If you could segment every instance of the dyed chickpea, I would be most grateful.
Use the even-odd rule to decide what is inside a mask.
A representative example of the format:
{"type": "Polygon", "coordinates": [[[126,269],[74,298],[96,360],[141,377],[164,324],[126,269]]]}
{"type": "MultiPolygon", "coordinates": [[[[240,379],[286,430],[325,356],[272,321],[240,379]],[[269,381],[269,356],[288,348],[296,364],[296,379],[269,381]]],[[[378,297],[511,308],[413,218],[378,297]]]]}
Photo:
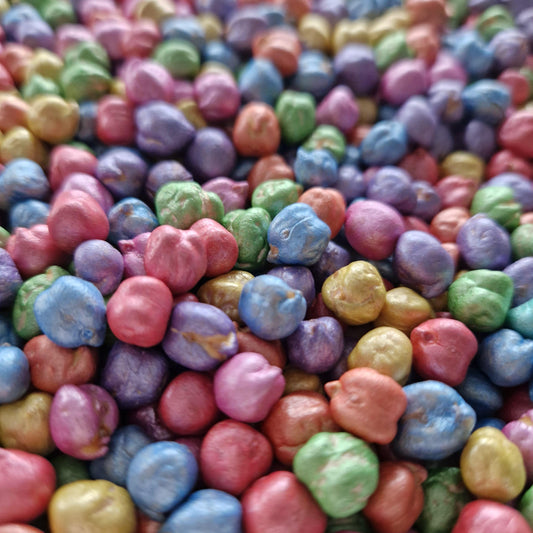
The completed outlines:
{"type": "Polygon", "coordinates": [[[273,457],[271,445],[265,436],[251,426],[235,420],[225,420],[214,425],[203,438],[200,451],[200,471],[207,486],[238,496],[252,483],[267,473],[271,465],[273,457]]]}
{"type": "Polygon", "coordinates": [[[507,533],[528,533],[531,529],[523,515],[518,511],[509,506],[487,499],[481,498],[475,501],[467,503],[463,508],[451,533],[496,533],[504,528],[507,533]]]}
{"type": "Polygon", "coordinates": [[[96,172],[98,161],[96,157],[88,151],[68,145],[60,145],[53,148],[50,154],[49,169],[48,175],[49,175],[50,186],[53,190],[57,190],[65,179],[72,173],[77,172],[87,174],[94,176],[96,172]]]}
{"type": "Polygon", "coordinates": [[[290,366],[286,366],[283,373],[285,380],[284,396],[295,392],[322,392],[322,385],[318,376],[290,366]]]}
{"type": "Polygon", "coordinates": [[[299,533],[303,531],[310,533],[321,533],[325,530],[327,523],[327,517],[304,485],[300,483],[294,474],[290,472],[277,471],[262,477],[253,483],[244,493],[241,500],[243,508],[243,523],[248,533],[260,533],[270,529],[282,529],[286,533],[299,533]]]}
{"type": "Polygon", "coordinates": [[[35,519],[45,511],[55,490],[56,476],[54,468],[48,460],[38,455],[19,450],[15,450],[0,448],[0,464],[4,478],[0,488],[0,499],[3,503],[0,509],[0,524],[6,524],[12,522],[28,522],[35,519]]]}
{"type": "Polygon", "coordinates": [[[207,268],[207,257],[206,246],[202,238],[194,231],[177,229],[168,225],[162,225],[153,230],[148,240],[144,257],[144,263],[147,274],[163,281],[174,294],[179,294],[187,291],[194,287],[199,280],[204,276],[207,268]]]}
{"type": "Polygon", "coordinates": [[[269,105],[258,102],[252,102],[245,105],[240,111],[235,121],[233,129],[233,142],[239,154],[246,157],[262,157],[274,154],[277,150],[279,145],[281,135],[278,120],[274,111],[269,105]]]}
{"type": "Polygon", "coordinates": [[[273,405],[281,396],[284,390],[285,382],[280,368],[269,364],[267,360],[260,354],[252,352],[241,352],[224,363],[216,372],[213,383],[216,406],[225,414],[236,420],[251,423],[259,422],[265,419],[273,405]]]}
{"type": "Polygon", "coordinates": [[[331,239],[333,239],[339,232],[344,222],[344,216],[346,205],[342,194],[334,189],[319,187],[312,187],[303,193],[298,199],[298,201],[310,205],[321,220],[325,222],[329,227],[331,231],[331,239]]]}
{"type": "Polygon", "coordinates": [[[397,240],[405,231],[405,223],[396,208],[380,201],[370,200],[361,200],[351,204],[346,211],[345,226],[346,237],[353,249],[367,258],[373,260],[385,259],[393,253],[397,240]]]}
{"type": "Polygon", "coordinates": [[[344,322],[351,325],[358,325],[370,322],[378,317],[385,300],[386,293],[381,276],[375,267],[366,261],[356,261],[338,270],[325,280],[322,289],[322,296],[327,307],[333,311],[335,315],[344,322]]]}
{"type": "Polygon", "coordinates": [[[164,390],[159,401],[158,412],[164,424],[173,432],[179,435],[195,435],[202,434],[213,425],[219,416],[219,412],[215,402],[212,378],[204,373],[187,371],[180,374],[169,383],[164,390]]]}
{"type": "Polygon", "coordinates": [[[272,28],[258,35],[253,42],[252,49],[254,57],[271,60],[283,77],[292,75],[296,72],[298,65],[298,58],[301,52],[301,45],[297,35],[293,30],[282,28],[272,28]]]}
{"type": "Polygon", "coordinates": [[[126,99],[113,95],[108,95],[99,100],[98,104],[96,122],[96,132],[99,140],[108,145],[127,145],[132,143],[135,137],[135,128],[133,112],[133,107],[126,99]]]}
{"type": "Polygon", "coordinates": [[[372,495],[363,511],[364,516],[368,518],[373,528],[376,533],[391,533],[395,531],[407,531],[415,522],[422,510],[424,503],[423,483],[427,476],[427,471],[420,465],[404,461],[384,461],[380,464],[379,481],[376,491],[372,495]]]}
{"type": "Polygon", "coordinates": [[[109,232],[109,224],[106,214],[98,203],[88,194],[79,190],[71,190],[59,193],[52,206],[48,218],[48,225],[50,234],[55,244],[63,251],[71,253],[81,243],[90,239],[106,239],[109,232]]]}
{"type": "Polygon", "coordinates": [[[50,454],[56,448],[51,436],[49,422],[52,399],[52,395],[42,392],[31,392],[18,401],[0,406],[0,444],[5,448],[22,450],[27,452],[45,456],[50,454]]]}
{"type": "Polygon", "coordinates": [[[505,503],[519,495],[526,482],[526,472],[520,450],[514,443],[507,439],[501,431],[490,427],[485,427],[477,430],[470,436],[461,454],[460,464],[462,477],[466,486],[476,497],[490,499],[505,503]]]}
{"type": "Polygon", "coordinates": [[[74,528],[86,527],[106,533],[135,533],[136,529],[135,509],[131,497],[125,489],[105,480],[80,480],[63,486],[55,492],[48,510],[48,517],[52,530],[61,533],[66,533],[74,528]]]}
{"type": "MultiPolygon", "coordinates": [[[[219,308],[225,312],[231,319],[242,324],[238,311],[238,305],[243,286],[248,281],[253,279],[253,275],[248,272],[239,270],[232,270],[203,283],[198,289],[197,294],[200,302],[209,304],[219,308]]],[[[256,351],[243,349],[238,351],[256,351]]]]}
{"type": "Polygon", "coordinates": [[[160,280],[149,276],[134,276],[123,281],[111,297],[107,305],[107,318],[110,329],[118,338],[124,342],[144,347],[154,346],[163,340],[172,308],[172,294],[168,287],[160,280]]]}
{"type": "Polygon", "coordinates": [[[407,336],[397,329],[383,326],[375,329],[363,335],[348,357],[348,368],[365,367],[370,367],[386,375],[390,376],[396,381],[401,384],[405,383],[411,370],[413,348],[407,336]]]}
{"type": "Polygon", "coordinates": [[[249,195],[250,197],[259,184],[272,179],[285,179],[294,180],[294,173],[292,167],[287,164],[283,157],[275,153],[274,155],[263,157],[258,160],[251,169],[247,178],[249,186],[249,195]]]}
{"type": "Polygon", "coordinates": [[[215,277],[229,272],[234,266],[238,258],[239,250],[237,242],[232,234],[223,226],[213,219],[207,218],[202,218],[191,225],[190,230],[197,232],[204,242],[207,256],[207,265],[205,275],[209,277],[215,277]]]}
{"type": "Polygon", "coordinates": [[[478,350],[478,343],[474,334],[463,324],[456,320],[444,318],[435,318],[421,323],[411,331],[410,337],[413,348],[413,364],[415,369],[422,378],[438,380],[451,386],[456,386],[464,380],[469,365],[478,350]]]}
{"type": "Polygon", "coordinates": [[[332,416],[335,422],[345,430],[367,441],[382,444],[389,444],[394,438],[397,431],[397,423],[406,408],[407,400],[402,387],[390,377],[369,368],[355,368],[344,373],[339,380],[326,383],[325,390],[331,399],[330,404],[332,416]]]}
{"type": "Polygon", "coordinates": [[[167,381],[169,374],[169,366],[168,361],[161,350],[144,348],[116,341],[107,355],[107,360],[101,372],[100,383],[113,397],[120,409],[132,409],[147,405],[157,400],[167,381]]]}
{"type": "Polygon", "coordinates": [[[286,395],[276,402],[266,419],[262,423],[261,430],[269,440],[273,447],[276,458],[285,465],[290,466],[296,453],[311,436],[322,431],[335,431],[338,427],[332,417],[328,403],[322,394],[310,391],[298,391],[286,395]]]}
{"type": "Polygon", "coordinates": [[[245,352],[253,352],[261,354],[272,365],[284,369],[286,362],[286,357],[284,347],[280,340],[276,340],[268,341],[260,338],[249,331],[248,328],[237,329],[238,353],[245,352]]]}
{"type": "Polygon", "coordinates": [[[167,330],[162,345],[165,352],[169,358],[187,368],[192,370],[203,371],[212,370],[237,353],[236,329],[230,318],[223,311],[211,305],[195,301],[179,301],[173,308],[167,330]]]}
{"type": "Polygon", "coordinates": [[[53,394],[63,385],[68,383],[77,385],[87,383],[96,374],[97,364],[97,352],[95,348],[84,346],[74,349],[64,348],[57,345],[44,335],[38,335],[27,342],[23,347],[30,366],[31,380],[33,386],[40,390],[53,394]]]}
{"type": "Polygon", "coordinates": [[[50,429],[53,441],[60,450],[74,457],[85,460],[100,457],[106,454],[108,449],[109,438],[118,425],[118,408],[112,397],[101,387],[90,384],[79,385],[64,385],[55,393],[50,413],[50,429]],[[76,432],[72,431],[73,424],[80,429],[76,432]]]}
{"type": "Polygon", "coordinates": [[[384,305],[378,317],[374,322],[375,327],[382,327],[386,326],[395,328],[409,336],[412,330],[421,323],[433,317],[434,312],[429,301],[421,296],[413,290],[406,287],[397,287],[387,291],[384,305]]]}

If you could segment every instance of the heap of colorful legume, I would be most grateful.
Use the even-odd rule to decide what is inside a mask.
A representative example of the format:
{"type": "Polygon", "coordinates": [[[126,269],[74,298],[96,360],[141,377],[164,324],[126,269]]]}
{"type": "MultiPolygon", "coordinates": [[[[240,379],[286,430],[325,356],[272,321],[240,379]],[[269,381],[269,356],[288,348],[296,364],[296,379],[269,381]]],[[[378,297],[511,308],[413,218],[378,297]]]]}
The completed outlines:
{"type": "Polygon", "coordinates": [[[531,533],[533,526],[533,64],[533,10],[530,0],[281,0],[264,3],[242,0],[0,0],[0,532],[175,533],[531,533]]]}

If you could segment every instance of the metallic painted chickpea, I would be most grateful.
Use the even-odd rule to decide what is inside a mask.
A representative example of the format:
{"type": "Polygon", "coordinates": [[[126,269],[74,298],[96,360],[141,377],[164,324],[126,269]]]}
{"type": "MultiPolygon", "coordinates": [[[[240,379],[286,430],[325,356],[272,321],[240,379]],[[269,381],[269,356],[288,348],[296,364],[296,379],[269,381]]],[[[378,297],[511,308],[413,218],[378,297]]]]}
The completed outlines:
{"type": "Polygon", "coordinates": [[[354,21],[343,19],[334,26],[332,37],[332,46],[334,53],[338,53],[345,45],[352,43],[369,44],[369,21],[365,19],[354,20],[354,21]]]}
{"type": "Polygon", "coordinates": [[[470,213],[465,207],[449,207],[439,212],[432,220],[430,224],[430,230],[433,235],[443,243],[451,242],[455,242],[458,232],[461,227],[470,217],[470,213]]]}
{"type": "Polygon", "coordinates": [[[278,70],[282,76],[286,77],[296,73],[298,66],[298,59],[302,51],[302,47],[297,33],[292,29],[275,27],[260,34],[254,39],[253,46],[253,52],[254,58],[261,58],[270,60],[278,70]]]}
{"type": "Polygon", "coordinates": [[[47,150],[41,141],[30,131],[26,127],[17,126],[8,131],[4,136],[0,148],[0,162],[5,164],[14,159],[19,158],[25,158],[30,159],[43,167],[47,165],[48,155],[47,150]]]}
{"type": "Polygon", "coordinates": [[[283,394],[286,395],[295,392],[309,391],[314,392],[321,392],[322,386],[318,375],[308,373],[293,367],[286,367],[283,373],[285,380],[285,388],[283,394]]]}
{"type": "Polygon", "coordinates": [[[77,130],[79,119],[79,108],[77,103],[73,101],[68,101],[58,96],[50,95],[39,95],[32,99],[28,115],[28,123],[30,131],[42,141],[52,144],[60,144],[72,140],[77,130]]]}
{"type": "Polygon", "coordinates": [[[331,42],[331,27],[328,20],[323,16],[315,14],[306,14],[299,20],[298,31],[299,37],[302,43],[309,49],[319,50],[325,52],[329,50],[331,42]]]}
{"type": "Polygon", "coordinates": [[[374,322],[375,327],[387,326],[395,328],[408,335],[418,325],[426,320],[433,318],[434,312],[429,301],[411,289],[404,287],[396,287],[386,292],[385,302],[380,314],[374,322]]]}
{"type": "Polygon", "coordinates": [[[197,130],[203,128],[207,126],[207,122],[203,117],[201,113],[195,100],[186,98],[180,100],[177,104],[177,108],[184,114],[186,118],[197,130]]]}
{"type": "Polygon", "coordinates": [[[125,489],[105,480],[82,480],[67,484],[57,490],[52,497],[48,510],[48,516],[51,528],[54,533],[70,533],[83,530],[93,533],[136,533],[136,521],[135,508],[130,496],[125,489]]]}
{"type": "Polygon", "coordinates": [[[464,151],[455,151],[445,157],[440,166],[440,173],[441,177],[456,175],[462,176],[472,180],[478,185],[480,184],[483,178],[485,169],[485,165],[482,159],[475,155],[464,151]]]}
{"type": "Polygon", "coordinates": [[[370,263],[366,261],[355,261],[338,270],[326,279],[321,291],[325,304],[335,315],[341,321],[350,325],[359,325],[371,322],[377,318],[384,304],[386,291],[381,276],[376,268],[370,263]]]}
{"type": "Polygon", "coordinates": [[[64,65],[61,57],[45,49],[37,49],[30,60],[25,73],[27,82],[33,75],[38,74],[46,78],[49,78],[55,81],[59,81],[59,76],[64,65]]]}
{"type": "Polygon", "coordinates": [[[370,125],[375,123],[377,119],[378,109],[377,104],[375,100],[369,97],[361,97],[355,99],[359,110],[358,125],[370,125]]]}
{"type": "Polygon", "coordinates": [[[223,35],[224,31],[223,25],[220,19],[216,15],[209,13],[200,13],[197,17],[200,26],[204,29],[206,41],[211,41],[221,39],[223,35]]]}
{"type": "Polygon", "coordinates": [[[165,19],[175,15],[175,9],[172,3],[168,0],[142,0],[136,3],[135,8],[135,18],[139,20],[142,19],[148,19],[152,20],[158,24],[165,19]]]}
{"type": "Polygon", "coordinates": [[[52,400],[52,395],[44,392],[32,392],[18,401],[0,406],[0,445],[5,448],[22,450],[26,452],[46,456],[56,448],[50,433],[49,418],[52,400]]]}
{"type": "Polygon", "coordinates": [[[521,452],[517,446],[512,442],[498,429],[491,427],[483,427],[473,432],[469,438],[461,454],[460,463],[462,477],[467,489],[478,498],[495,500],[504,503],[508,502],[520,494],[526,483],[526,473],[521,452]]]}
{"type": "Polygon", "coordinates": [[[369,43],[374,46],[386,35],[397,30],[407,29],[409,26],[409,16],[404,10],[392,8],[383,15],[371,22],[368,29],[369,43]]]}
{"type": "Polygon", "coordinates": [[[411,370],[412,362],[412,346],[408,337],[398,329],[385,326],[381,326],[374,329],[364,335],[358,342],[348,357],[348,369],[363,367],[368,367],[391,377],[398,383],[402,385],[406,382],[411,370]]]}
{"type": "Polygon", "coordinates": [[[254,278],[254,276],[248,272],[239,270],[234,270],[216,277],[202,284],[198,290],[197,294],[200,302],[210,304],[222,310],[233,320],[242,324],[238,310],[238,305],[242,289],[245,283],[254,278]]]}

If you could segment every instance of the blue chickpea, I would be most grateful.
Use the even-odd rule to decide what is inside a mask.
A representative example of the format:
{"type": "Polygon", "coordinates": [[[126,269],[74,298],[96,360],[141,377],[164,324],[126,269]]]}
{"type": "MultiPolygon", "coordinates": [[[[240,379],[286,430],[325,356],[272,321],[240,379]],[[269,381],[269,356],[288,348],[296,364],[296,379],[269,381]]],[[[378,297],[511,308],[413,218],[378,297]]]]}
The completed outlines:
{"type": "Polygon", "coordinates": [[[335,159],[331,152],[325,149],[317,149],[308,151],[303,148],[298,148],[296,159],[294,163],[294,170],[296,181],[302,185],[306,189],[314,186],[327,187],[334,186],[338,178],[338,167],[335,159]]]}
{"type": "Polygon", "coordinates": [[[31,379],[29,363],[23,351],[19,348],[15,346],[0,346],[0,405],[13,402],[21,398],[29,388],[31,379]]]}
{"type": "Polygon", "coordinates": [[[489,73],[494,63],[494,53],[475,30],[460,30],[450,34],[447,43],[450,46],[452,54],[457,58],[466,70],[471,79],[475,80],[486,77],[489,73]]]}
{"type": "Polygon", "coordinates": [[[242,508],[238,499],[228,493],[214,489],[203,489],[195,492],[172,513],[159,531],[161,533],[173,533],[177,531],[200,533],[241,533],[242,508]]]}
{"type": "Polygon", "coordinates": [[[126,480],[126,487],[136,505],[148,516],[159,521],[164,519],[163,515],[175,509],[191,492],[197,480],[198,474],[198,464],[192,452],[184,445],[169,441],[162,441],[145,445],[132,459],[128,468],[126,480]]]}
{"type": "Polygon", "coordinates": [[[408,146],[408,141],[406,129],[402,124],[396,121],[380,121],[372,126],[370,130],[363,140],[360,147],[362,160],[368,166],[378,166],[393,165],[399,161],[407,152],[408,146]]]}
{"type": "Polygon", "coordinates": [[[60,346],[67,348],[75,348],[85,345],[97,347],[103,344],[106,331],[106,306],[102,294],[92,283],[73,276],[61,276],[50,287],[39,294],[34,303],[34,310],[35,318],[40,329],[51,340],[60,346]]]}
{"type": "Polygon", "coordinates": [[[0,312],[0,345],[8,345],[17,346],[21,345],[21,340],[17,334],[13,326],[13,319],[11,310],[9,310],[0,312]]]}
{"type": "Polygon", "coordinates": [[[13,40],[15,37],[15,32],[18,26],[32,20],[42,20],[42,18],[38,11],[31,5],[27,3],[20,3],[11,6],[2,16],[1,20],[1,24],[5,32],[6,36],[9,40],[13,40]]]}
{"type": "Polygon", "coordinates": [[[9,220],[12,232],[15,228],[20,227],[29,228],[37,224],[46,224],[47,219],[50,209],[50,204],[39,200],[32,199],[28,199],[14,205],[9,212],[9,220]]]}
{"type": "Polygon", "coordinates": [[[463,382],[456,387],[457,391],[474,410],[479,417],[492,417],[503,405],[503,397],[500,389],[493,384],[486,375],[475,367],[471,365],[463,382]]]}
{"type": "Polygon", "coordinates": [[[300,291],[292,289],[289,285],[279,278],[265,274],[256,277],[245,284],[241,293],[238,306],[239,316],[255,335],[266,340],[272,340],[284,338],[293,333],[305,316],[307,307],[306,300],[300,291]]]}
{"type": "Polygon", "coordinates": [[[89,101],[79,102],[79,120],[78,127],[75,138],[79,141],[89,143],[96,141],[97,115],[97,110],[98,106],[97,102],[89,101]]]}
{"type": "Polygon", "coordinates": [[[518,332],[524,337],[528,339],[533,339],[533,299],[531,299],[509,310],[506,319],[508,327],[518,332]]]}
{"type": "Polygon", "coordinates": [[[331,231],[328,225],[320,219],[309,205],[302,203],[294,203],[282,209],[273,219],[268,229],[267,238],[270,248],[267,258],[269,262],[278,264],[310,266],[317,262],[327,246],[331,235],[331,231]]]}
{"type": "Polygon", "coordinates": [[[221,41],[212,40],[212,41],[207,42],[203,49],[202,53],[204,62],[216,62],[224,65],[229,68],[232,72],[236,72],[240,64],[240,58],[227,44],[221,41]]]}
{"type": "Polygon", "coordinates": [[[494,80],[485,79],[473,83],[464,88],[461,97],[466,111],[474,118],[495,126],[501,122],[505,117],[506,112],[511,103],[511,99],[509,90],[504,84],[494,80]]]}
{"type": "Polygon", "coordinates": [[[298,68],[291,82],[291,88],[297,90],[311,93],[315,98],[320,99],[324,97],[334,84],[334,74],[331,60],[322,52],[315,50],[308,50],[302,52],[298,60],[298,68]]]}
{"type": "Polygon", "coordinates": [[[23,158],[17,158],[6,164],[3,172],[0,172],[0,208],[7,210],[18,202],[30,199],[45,200],[49,194],[50,190],[48,180],[42,168],[36,162],[23,158]]]}
{"type": "Polygon", "coordinates": [[[407,398],[407,407],[398,424],[398,431],[393,444],[394,450],[401,456],[418,460],[440,460],[450,456],[455,452],[463,448],[476,423],[476,415],[474,411],[454,389],[440,382],[430,380],[414,383],[403,388],[407,398]]]}
{"type": "Polygon", "coordinates": [[[484,338],[480,344],[476,360],[479,367],[496,386],[509,387],[519,385],[528,382],[532,374],[533,368],[533,340],[526,339],[516,331],[509,329],[503,328],[484,338]]]}
{"type": "Polygon", "coordinates": [[[110,229],[108,238],[110,242],[116,245],[121,240],[126,240],[131,239],[142,233],[150,232],[158,226],[159,224],[156,216],[149,206],[139,199],[132,197],[128,197],[116,203],[109,211],[108,216],[110,229]]]}
{"type": "Polygon", "coordinates": [[[282,76],[272,62],[268,60],[259,58],[250,60],[240,71],[238,79],[238,87],[244,102],[259,101],[272,105],[283,90],[284,86],[282,76]]]}
{"type": "Polygon", "coordinates": [[[89,466],[91,477],[94,479],[105,479],[121,486],[126,486],[126,479],[129,466],[134,456],[142,449],[152,442],[139,426],[133,425],[129,425],[118,428],[111,437],[109,445],[109,449],[106,455],[91,462],[89,466]]]}
{"type": "Polygon", "coordinates": [[[191,17],[170,17],[163,20],[160,25],[161,33],[163,40],[176,39],[182,39],[191,42],[199,51],[205,46],[206,42],[205,32],[203,28],[196,17],[189,16],[191,17]]]}

